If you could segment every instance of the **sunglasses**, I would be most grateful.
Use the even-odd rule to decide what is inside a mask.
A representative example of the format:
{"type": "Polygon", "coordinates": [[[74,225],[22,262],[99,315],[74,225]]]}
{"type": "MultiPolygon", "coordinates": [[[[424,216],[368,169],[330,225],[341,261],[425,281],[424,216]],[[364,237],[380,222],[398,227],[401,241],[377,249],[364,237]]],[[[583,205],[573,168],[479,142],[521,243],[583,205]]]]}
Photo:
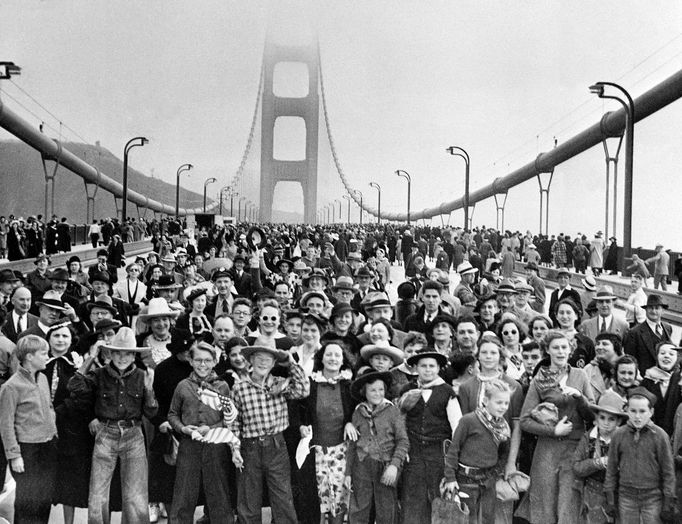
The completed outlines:
{"type": "Polygon", "coordinates": [[[518,334],[518,331],[516,330],[511,330],[509,331],[503,331],[502,334],[506,336],[509,335],[514,335],[518,334]]]}
{"type": "Polygon", "coordinates": [[[276,316],[269,316],[271,317],[265,316],[261,316],[260,319],[262,321],[268,321],[274,322],[278,320],[278,317],[276,316]]]}

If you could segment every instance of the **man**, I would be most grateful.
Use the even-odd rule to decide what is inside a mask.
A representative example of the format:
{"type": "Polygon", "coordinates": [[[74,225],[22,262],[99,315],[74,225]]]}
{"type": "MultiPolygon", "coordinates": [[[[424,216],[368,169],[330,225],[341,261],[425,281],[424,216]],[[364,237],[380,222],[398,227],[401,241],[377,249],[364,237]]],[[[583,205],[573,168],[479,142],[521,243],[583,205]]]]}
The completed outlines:
{"type": "Polygon", "coordinates": [[[60,296],[63,302],[74,310],[78,308],[80,305],[78,298],[73,296],[68,293],[69,275],[67,270],[63,268],[57,268],[48,275],[51,282],[51,289],[57,292],[60,296]]]}
{"type": "Polygon", "coordinates": [[[355,281],[359,287],[351,302],[351,306],[356,310],[364,313],[361,306],[362,302],[371,290],[370,287],[372,280],[372,274],[368,267],[362,266],[355,272],[355,281]]]}
{"type": "Polygon", "coordinates": [[[253,294],[254,290],[252,284],[252,278],[250,273],[244,270],[246,262],[245,256],[239,254],[234,257],[232,272],[233,274],[234,286],[238,295],[249,297],[253,294]]]}
{"type": "Polygon", "coordinates": [[[502,314],[507,313],[511,313],[518,317],[518,313],[515,307],[515,299],[517,292],[514,282],[509,279],[503,279],[496,290],[499,309],[502,314]]]}
{"type": "Polygon", "coordinates": [[[644,308],[647,301],[647,296],[643,289],[645,278],[641,273],[634,273],[631,277],[631,293],[626,302],[617,299],[616,305],[626,310],[626,321],[631,329],[646,320],[646,314],[644,308]]]}
{"type": "Polygon", "coordinates": [[[584,311],[586,311],[588,306],[595,298],[596,293],[597,289],[596,281],[592,275],[588,275],[581,281],[584,291],[580,293],[581,295],[581,303],[584,311]]]}
{"type": "MultiPolygon", "coordinates": [[[[368,321],[366,326],[371,326],[373,322],[381,318],[388,320],[394,328],[394,334],[392,342],[393,346],[403,349],[404,344],[404,340],[407,334],[401,330],[401,327],[397,322],[392,320],[393,312],[393,308],[386,294],[382,292],[375,292],[367,296],[369,297],[364,307],[368,321]]],[[[369,329],[365,328],[365,332],[357,338],[362,345],[366,345],[371,343],[369,336],[369,329]]]]}
{"type": "Polygon", "coordinates": [[[537,312],[531,308],[530,303],[531,296],[534,291],[533,287],[525,282],[521,281],[516,284],[516,294],[514,297],[514,305],[515,313],[521,321],[528,325],[531,319],[537,315],[537,312]]]}
{"type": "Polygon", "coordinates": [[[241,522],[260,522],[261,516],[262,495],[264,480],[267,487],[274,520],[279,524],[294,524],[298,522],[293,502],[289,456],[283,434],[289,425],[287,401],[307,398],[310,390],[309,382],[302,368],[295,363],[290,353],[264,346],[250,346],[242,350],[243,357],[250,362],[252,368],[247,378],[235,384],[231,396],[238,414],[232,429],[242,444],[233,448],[232,461],[241,472],[238,478],[238,512],[241,522]],[[276,377],[271,374],[276,362],[288,372],[288,378],[276,377]]]}
{"type": "Polygon", "coordinates": [[[177,261],[176,257],[172,253],[168,253],[161,259],[161,263],[164,269],[165,274],[173,277],[174,282],[181,285],[184,280],[184,275],[177,270],[177,261]]]}
{"type": "Polygon", "coordinates": [[[500,317],[499,306],[496,293],[492,293],[479,298],[475,312],[479,313],[479,331],[482,333],[486,331],[490,331],[494,333],[497,331],[497,323],[500,317]]]}
{"type": "Polygon", "coordinates": [[[624,320],[614,317],[613,310],[617,298],[613,293],[611,286],[602,286],[597,291],[595,297],[598,310],[598,316],[585,321],[581,324],[579,329],[582,334],[595,341],[598,334],[603,333],[610,333],[619,335],[622,340],[624,338],[629,328],[628,323],[624,320]]]}
{"type": "Polygon", "coordinates": [[[460,282],[453,292],[453,296],[460,300],[461,305],[465,307],[467,312],[471,313],[476,304],[476,296],[473,290],[473,286],[478,269],[472,266],[471,262],[465,261],[457,266],[457,272],[461,278],[460,282]]]}
{"type": "Polygon", "coordinates": [[[346,258],[346,262],[342,266],[338,272],[336,276],[341,276],[341,275],[352,278],[356,273],[358,269],[362,266],[362,257],[360,253],[356,252],[349,252],[346,258]]]}
{"type": "Polygon", "coordinates": [[[212,331],[213,346],[217,357],[216,373],[220,375],[224,373],[229,367],[229,356],[225,353],[226,342],[235,335],[235,328],[231,317],[224,314],[215,319],[212,331]]]}
{"type": "Polygon", "coordinates": [[[333,274],[337,274],[342,267],[342,263],[337,256],[333,244],[330,242],[325,242],[323,246],[322,252],[320,257],[317,261],[315,267],[331,272],[333,274]]]}
{"type": "Polygon", "coordinates": [[[444,313],[441,308],[443,287],[438,281],[428,280],[422,286],[421,290],[422,298],[422,304],[415,313],[406,318],[404,328],[405,332],[416,331],[422,333],[426,333],[427,327],[430,327],[430,323],[440,314],[444,313]]]}
{"type": "MultiPolygon", "coordinates": [[[[79,313],[80,319],[88,319],[91,315],[91,304],[103,302],[107,304],[112,311],[113,317],[121,322],[124,326],[128,326],[128,319],[130,315],[136,315],[139,311],[139,304],[132,305],[120,299],[111,297],[110,295],[111,283],[111,276],[105,272],[96,272],[92,277],[92,284],[93,290],[88,301],[80,305],[79,313]]],[[[90,323],[87,327],[91,330],[95,323],[90,323]]]]}
{"type": "Polygon", "coordinates": [[[46,291],[41,300],[37,301],[39,315],[37,324],[29,328],[24,330],[17,336],[18,340],[28,335],[36,335],[45,339],[48,332],[51,326],[59,322],[62,314],[66,312],[66,308],[64,304],[57,293],[51,290],[46,291]]]}
{"type": "Polygon", "coordinates": [[[107,263],[108,253],[106,249],[101,249],[97,251],[97,263],[88,268],[88,279],[91,284],[93,276],[97,273],[105,272],[111,276],[111,283],[113,284],[118,281],[117,274],[117,267],[107,263]]]}
{"type": "Polygon", "coordinates": [[[660,283],[662,291],[667,291],[667,279],[669,275],[669,270],[670,256],[663,248],[662,244],[658,243],[655,248],[656,254],[652,257],[646,260],[647,264],[655,261],[654,270],[654,289],[658,289],[660,283]]]}
{"type": "Polygon", "coordinates": [[[564,269],[560,269],[557,275],[557,282],[559,287],[553,291],[550,297],[549,313],[550,319],[554,322],[556,321],[555,308],[559,301],[567,298],[571,298],[579,308],[579,313],[578,317],[582,318],[582,308],[580,294],[570,286],[570,273],[564,269]]]}
{"type": "Polygon", "coordinates": [[[3,269],[0,273],[0,307],[10,308],[10,300],[15,284],[19,280],[11,269],[3,269]]]}
{"type": "Polygon", "coordinates": [[[633,356],[638,361],[640,374],[644,376],[647,370],[657,364],[656,355],[656,345],[661,342],[671,342],[672,326],[662,320],[663,309],[668,309],[668,305],[663,302],[661,296],[652,294],[648,296],[645,308],[646,320],[629,331],[624,339],[623,346],[625,353],[633,356]]]}
{"type": "Polygon", "coordinates": [[[6,323],[2,328],[2,332],[15,344],[19,335],[24,331],[37,325],[39,320],[38,316],[29,313],[32,302],[31,292],[26,287],[21,287],[16,289],[12,295],[11,302],[11,313],[6,323]]]}
{"type": "Polygon", "coordinates": [[[205,310],[205,314],[214,318],[224,314],[229,314],[233,300],[232,290],[234,289],[233,282],[233,274],[225,268],[221,267],[214,272],[212,277],[217,293],[213,303],[209,304],[205,310]]]}
{"type": "Polygon", "coordinates": [[[282,310],[286,310],[291,308],[292,293],[290,287],[288,283],[284,281],[280,281],[274,284],[274,290],[276,298],[282,310]]]}
{"type": "Polygon", "coordinates": [[[455,340],[456,350],[457,350],[465,354],[477,355],[478,351],[477,343],[480,336],[479,326],[473,316],[463,315],[458,320],[455,326],[455,340]]]}
{"type": "Polygon", "coordinates": [[[544,304],[546,300],[546,287],[544,282],[538,275],[539,270],[538,267],[537,262],[529,261],[526,265],[526,281],[533,289],[532,298],[529,303],[530,307],[539,313],[544,313],[544,304]]]}
{"type": "Polygon", "coordinates": [[[335,285],[332,287],[333,297],[336,301],[336,303],[342,303],[351,304],[356,292],[356,291],[353,285],[353,279],[349,276],[339,276],[336,281],[335,285]]]}

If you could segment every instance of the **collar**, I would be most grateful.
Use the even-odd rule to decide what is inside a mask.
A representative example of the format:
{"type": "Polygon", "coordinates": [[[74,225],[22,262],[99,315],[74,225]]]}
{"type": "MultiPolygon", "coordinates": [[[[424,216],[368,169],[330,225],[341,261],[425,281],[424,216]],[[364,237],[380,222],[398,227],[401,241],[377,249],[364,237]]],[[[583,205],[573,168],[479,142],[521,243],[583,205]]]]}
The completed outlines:
{"type": "Polygon", "coordinates": [[[22,365],[19,365],[17,369],[18,373],[19,373],[25,378],[33,383],[37,383],[37,373],[33,374],[22,365]]]}
{"type": "MultiPolygon", "coordinates": [[[[198,377],[194,371],[191,372],[188,378],[194,383],[202,387],[206,387],[206,385],[210,385],[219,380],[219,378],[216,373],[212,370],[207,377],[203,378],[198,377]]],[[[213,389],[209,387],[208,389],[213,389]]]]}
{"type": "Polygon", "coordinates": [[[445,384],[444,380],[440,377],[438,377],[431,381],[432,382],[424,383],[419,379],[418,378],[417,383],[419,389],[430,389],[437,386],[444,384],[445,384]]]}
{"type": "Polygon", "coordinates": [[[646,425],[639,429],[635,428],[629,420],[626,424],[626,426],[631,433],[637,433],[642,432],[646,430],[652,430],[654,426],[654,423],[650,420],[646,425]]]}
{"type": "Polygon", "coordinates": [[[46,335],[50,328],[50,327],[43,323],[39,319],[38,324],[39,327],[46,335]]]}
{"type": "Polygon", "coordinates": [[[127,368],[125,370],[121,371],[114,366],[113,362],[109,362],[109,363],[106,367],[107,372],[112,378],[117,379],[125,378],[131,375],[137,369],[134,362],[127,368]]]}
{"type": "Polygon", "coordinates": [[[392,402],[384,398],[380,404],[374,408],[366,401],[361,402],[356,409],[360,409],[362,413],[366,416],[372,416],[383,410],[389,406],[391,406],[394,404],[392,402]]]}
{"type": "MultiPolygon", "coordinates": [[[[652,332],[652,333],[656,334],[656,328],[657,324],[652,322],[647,317],[646,320],[645,320],[652,332]]],[[[663,328],[662,322],[657,325],[660,325],[663,332],[665,332],[663,328]]]]}
{"type": "Polygon", "coordinates": [[[12,316],[15,321],[21,318],[21,319],[26,318],[27,320],[27,313],[25,313],[21,315],[16,312],[16,310],[12,310],[12,316]]]}
{"type": "Polygon", "coordinates": [[[590,430],[589,435],[588,435],[590,439],[595,439],[596,441],[597,437],[601,442],[608,444],[611,440],[611,438],[607,439],[606,439],[599,433],[598,428],[596,425],[590,430]]]}
{"type": "Polygon", "coordinates": [[[332,385],[344,380],[352,380],[352,374],[351,370],[347,369],[343,369],[337,376],[332,378],[328,378],[323,375],[322,371],[317,371],[313,372],[311,376],[311,380],[317,383],[327,383],[332,385]]]}
{"type": "Polygon", "coordinates": [[[598,319],[598,327],[601,327],[602,322],[606,322],[607,328],[607,329],[610,327],[613,320],[613,315],[611,314],[606,317],[603,317],[599,316],[598,319]]]}

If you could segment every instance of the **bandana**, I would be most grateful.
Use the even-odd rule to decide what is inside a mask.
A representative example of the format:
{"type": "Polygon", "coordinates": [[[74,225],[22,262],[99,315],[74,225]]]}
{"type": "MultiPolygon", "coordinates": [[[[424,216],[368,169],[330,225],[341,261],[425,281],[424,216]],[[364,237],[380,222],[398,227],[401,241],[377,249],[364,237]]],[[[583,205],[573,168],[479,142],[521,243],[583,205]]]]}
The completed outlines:
{"type": "Polygon", "coordinates": [[[656,384],[658,384],[661,391],[661,394],[665,397],[669,384],[672,374],[663,370],[657,366],[655,366],[646,370],[645,374],[645,378],[650,380],[656,384]]]}
{"type": "Polygon", "coordinates": [[[508,423],[504,417],[493,417],[484,407],[477,407],[475,412],[478,419],[491,434],[496,444],[497,445],[510,439],[511,431],[508,423]]]}
{"type": "Polygon", "coordinates": [[[368,421],[370,433],[372,435],[376,435],[375,418],[385,409],[389,406],[394,404],[387,400],[388,399],[383,399],[381,403],[375,409],[366,401],[362,402],[358,405],[356,409],[360,415],[368,421]]]}
{"type": "Polygon", "coordinates": [[[541,391],[545,391],[557,387],[562,376],[568,372],[568,366],[555,370],[551,370],[549,366],[542,366],[533,380],[535,381],[537,388],[541,391]]]}

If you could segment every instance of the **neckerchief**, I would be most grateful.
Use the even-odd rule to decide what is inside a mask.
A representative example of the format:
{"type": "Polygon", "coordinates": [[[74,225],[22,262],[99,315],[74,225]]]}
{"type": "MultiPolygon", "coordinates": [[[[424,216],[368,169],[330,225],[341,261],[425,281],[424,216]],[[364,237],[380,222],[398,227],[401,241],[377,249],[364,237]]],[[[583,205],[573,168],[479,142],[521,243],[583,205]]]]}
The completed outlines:
{"type": "Polygon", "coordinates": [[[658,384],[662,395],[664,398],[667,392],[672,374],[671,372],[667,372],[656,366],[646,369],[645,377],[652,381],[656,384],[658,384]]]}
{"type": "Polygon", "coordinates": [[[417,389],[422,390],[427,389],[431,389],[437,386],[445,383],[443,379],[440,377],[436,377],[435,379],[427,383],[423,383],[419,378],[417,381],[417,389]]]}
{"type": "Polygon", "coordinates": [[[322,371],[317,371],[313,372],[310,378],[315,382],[322,384],[335,385],[341,381],[346,380],[352,380],[352,372],[348,369],[342,369],[339,374],[331,378],[325,377],[322,371]]]}
{"type": "Polygon", "coordinates": [[[211,385],[219,379],[216,373],[212,370],[205,378],[200,378],[193,370],[190,374],[188,378],[197,385],[201,388],[208,389],[212,391],[217,392],[217,390],[211,385]]]}
{"type": "Polygon", "coordinates": [[[634,442],[638,442],[640,437],[641,432],[645,430],[653,428],[653,423],[651,420],[645,425],[641,428],[637,428],[633,425],[631,421],[627,421],[626,425],[631,432],[634,433],[634,442]]]}
{"type": "Polygon", "coordinates": [[[536,386],[541,392],[552,388],[558,386],[560,378],[568,372],[569,366],[564,367],[553,371],[549,366],[541,366],[534,379],[536,386]]]}
{"type": "Polygon", "coordinates": [[[364,401],[359,404],[356,409],[361,416],[367,419],[369,425],[370,435],[376,435],[375,419],[377,415],[383,411],[387,407],[394,404],[387,400],[388,399],[383,399],[381,403],[377,406],[374,409],[368,402],[364,401]]]}
{"type": "Polygon", "coordinates": [[[511,431],[508,423],[504,417],[493,417],[484,407],[477,407],[475,412],[478,419],[491,434],[496,444],[497,445],[510,439],[511,431]]]}

